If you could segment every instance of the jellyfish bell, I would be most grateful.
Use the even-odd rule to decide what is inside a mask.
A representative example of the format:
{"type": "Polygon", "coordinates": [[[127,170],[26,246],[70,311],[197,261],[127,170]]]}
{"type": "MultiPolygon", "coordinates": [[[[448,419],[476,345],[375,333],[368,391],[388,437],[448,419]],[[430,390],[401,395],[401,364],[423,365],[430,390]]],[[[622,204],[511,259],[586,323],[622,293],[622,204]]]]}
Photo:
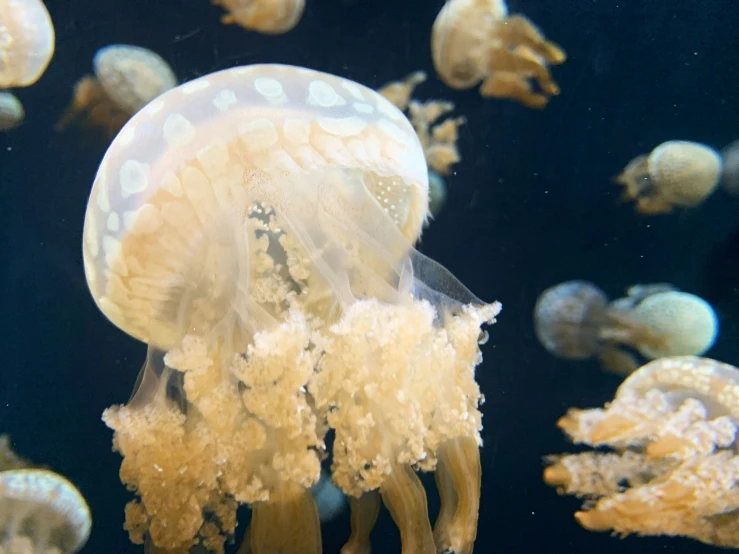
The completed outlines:
{"type": "Polygon", "coordinates": [[[44,3],[40,0],[1,0],[0,5],[0,27],[3,31],[3,39],[0,45],[0,58],[2,62],[0,69],[0,88],[23,87],[31,85],[37,81],[46,69],[53,55],[55,46],[55,34],[53,24],[44,3]]]}
{"type": "Polygon", "coordinates": [[[356,83],[307,69],[280,65],[257,65],[217,72],[168,91],[139,111],[122,129],[103,158],[89,198],[83,233],[83,258],[88,285],[98,307],[118,328],[149,345],[149,354],[131,403],[106,410],[104,420],[115,432],[115,446],[124,456],[120,477],[142,497],[126,509],[127,527],[134,543],[149,540],[158,547],[186,549],[198,544],[218,553],[234,529],[236,504],[248,503],[254,512],[247,540],[255,552],[321,552],[319,518],[309,488],[319,479],[328,428],[335,430],[333,480],[344,492],[357,498],[377,490],[399,526],[404,544],[420,543],[467,551],[474,543],[479,502],[480,391],[474,380],[474,368],[481,360],[478,342],[481,324],[493,321],[501,305],[482,303],[448,271],[412,248],[428,217],[428,174],[423,150],[410,122],[386,98],[356,83]],[[437,470],[444,485],[443,514],[433,535],[428,522],[425,494],[414,469],[437,470]]]}

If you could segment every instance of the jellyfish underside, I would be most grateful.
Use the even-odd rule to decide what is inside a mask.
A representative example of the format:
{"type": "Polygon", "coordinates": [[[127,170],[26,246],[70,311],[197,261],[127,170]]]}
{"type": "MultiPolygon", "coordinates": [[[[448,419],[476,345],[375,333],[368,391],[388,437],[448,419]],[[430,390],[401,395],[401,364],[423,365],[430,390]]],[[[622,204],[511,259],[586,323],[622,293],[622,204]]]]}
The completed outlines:
{"type": "Polygon", "coordinates": [[[100,129],[108,139],[112,139],[120,130],[132,115],[119,107],[110,99],[97,79],[92,74],[82,78],[75,86],[73,94],[73,99],[55,126],[56,131],[60,132],[73,123],[78,123],[86,129],[100,129]]]}
{"type": "Polygon", "coordinates": [[[611,531],[618,535],[671,535],[691,537],[707,544],[735,548],[739,547],[739,500],[735,485],[739,472],[739,459],[736,455],[736,436],[739,411],[736,400],[739,387],[739,369],[704,357],[678,356],[652,361],[633,373],[619,388],[614,399],[602,409],[571,409],[557,423],[573,442],[588,445],[599,450],[551,456],[546,459],[545,482],[564,494],[572,494],[585,500],[584,507],[574,515],[579,524],[591,531],[611,531]]]}
{"type": "MultiPolygon", "coordinates": [[[[127,526],[135,543],[149,539],[168,552],[186,552],[197,543],[217,553],[234,529],[236,503],[248,503],[254,509],[245,551],[256,553],[321,552],[320,526],[309,488],[319,477],[328,426],[336,430],[332,479],[346,493],[360,500],[377,489],[400,529],[404,552],[470,552],[475,538],[479,495],[479,391],[469,366],[479,362],[479,325],[492,319],[499,307],[481,303],[445,269],[416,251],[371,191],[383,181],[371,172],[329,169],[293,176],[256,170],[246,178],[250,186],[234,193],[231,205],[246,207],[229,211],[200,233],[200,239],[159,260],[162,267],[178,267],[166,295],[140,317],[157,323],[149,329],[150,354],[137,390],[127,406],[108,409],[103,419],[116,431],[116,447],[125,455],[120,477],[142,496],[126,509],[127,526]],[[414,470],[436,470],[443,510],[433,532],[428,522],[425,492],[414,470]],[[422,390],[409,401],[396,391],[422,390]],[[468,416],[459,419],[458,406],[465,406],[468,416]]],[[[134,240],[123,244],[128,261],[160,256],[163,252],[134,240]]],[[[349,544],[362,544],[368,535],[367,525],[356,528],[349,544]]]]}

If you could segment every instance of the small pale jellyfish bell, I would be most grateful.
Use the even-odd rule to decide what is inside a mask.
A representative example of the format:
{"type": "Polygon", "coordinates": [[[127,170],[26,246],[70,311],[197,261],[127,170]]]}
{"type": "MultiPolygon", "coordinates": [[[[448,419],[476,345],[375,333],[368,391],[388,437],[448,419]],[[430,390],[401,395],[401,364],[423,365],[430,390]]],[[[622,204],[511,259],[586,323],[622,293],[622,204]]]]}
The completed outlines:
{"type": "Polygon", "coordinates": [[[403,552],[471,551],[476,534],[480,479],[480,394],[473,372],[480,360],[480,326],[496,317],[501,305],[482,303],[442,267],[413,249],[428,215],[428,175],[423,150],[411,125],[398,109],[376,92],[351,81],[307,69],[280,65],[257,65],[221,71],[175,88],[150,103],[126,124],[103,158],[87,206],[83,242],[85,272],[95,303],[116,326],[150,346],[137,390],[129,404],[106,410],[104,420],[115,432],[115,448],[124,455],[120,478],[141,497],[126,508],[126,525],[133,541],[180,552],[195,546],[222,553],[225,538],[234,532],[238,503],[251,505],[252,519],[242,551],[316,554],[321,551],[319,515],[309,489],[319,480],[327,430],[334,431],[332,481],[352,498],[352,536],[347,547],[366,547],[380,497],[400,528],[403,552]],[[435,471],[443,508],[432,532],[428,519],[425,492],[415,470],[435,471]]]}
{"type": "Polygon", "coordinates": [[[439,13],[433,26],[431,40],[432,57],[436,71],[445,84],[456,89],[468,89],[481,82],[480,92],[483,96],[510,99],[532,108],[544,108],[551,96],[559,95],[560,89],[550,76],[549,65],[562,64],[566,58],[564,51],[552,42],[547,41],[537,27],[524,15],[509,15],[505,0],[448,0],[439,13]],[[532,82],[537,82],[539,90],[533,89],[532,82]]]}
{"type": "Polygon", "coordinates": [[[723,162],[723,171],[720,182],[721,187],[728,193],[732,195],[739,195],[739,139],[729,144],[721,151],[721,155],[723,162]]]}
{"type": "Polygon", "coordinates": [[[130,117],[159,95],[176,86],[177,82],[175,75],[167,62],[154,52],[143,47],[115,44],[99,49],[93,60],[94,76],[88,75],[82,78],[75,86],[72,101],[57,124],[57,130],[62,130],[72,122],[81,119],[84,126],[97,126],[105,130],[112,139],[130,117]]]}
{"type": "Polygon", "coordinates": [[[736,440],[739,421],[739,368],[710,359],[689,356],[664,357],[648,363],[629,376],[618,389],[613,400],[601,409],[571,409],[556,423],[575,444],[592,446],[596,450],[547,457],[543,480],[563,493],[583,498],[585,506],[574,515],[580,526],[592,531],[610,531],[621,536],[631,534],[685,536],[716,546],[739,548],[739,494],[735,486],[739,478],[739,459],[736,440]]]}
{"type": "Polygon", "coordinates": [[[0,91],[0,131],[6,131],[14,128],[21,124],[24,118],[24,111],[23,106],[16,96],[10,92],[0,91]]]}
{"type": "Polygon", "coordinates": [[[628,347],[647,359],[684,355],[701,355],[712,347],[718,335],[719,325],[715,311],[707,302],[695,295],[677,290],[670,284],[635,285],[629,288],[625,297],[609,302],[604,292],[594,284],[584,281],[568,281],[549,288],[540,295],[535,308],[534,322],[537,338],[548,351],[559,358],[579,360],[597,357],[605,369],[622,374],[629,374],[640,365],[635,356],[623,347],[628,347]]]}
{"type": "Polygon", "coordinates": [[[0,89],[5,88],[30,86],[38,80],[45,70],[53,56],[55,45],[55,36],[53,24],[44,3],[40,0],[0,0],[0,29],[3,33],[0,37],[0,89]]]}
{"type": "Polygon", "coordinates": [[[221,6],[229,12],[221,18],[223,24],[237,24],[246,29],[268,34],[281,34],[290,31],[300,22],[305,6],[305,0],[212,0],[212,4],[221,6]]]}
{"type": "Polygon", "coordinates": [[[618,184],[624,187],[622,198],[627,201],[636,201],[636,211],[646,215],[670,213],[675,207],[694,207],[700,204],[715,190],[722,173],[722,161],[719,153],[709,146],[694,142],[674,140],[662,143],[647,155],[641,155],[632,160],[614,180],[618,184]]]}

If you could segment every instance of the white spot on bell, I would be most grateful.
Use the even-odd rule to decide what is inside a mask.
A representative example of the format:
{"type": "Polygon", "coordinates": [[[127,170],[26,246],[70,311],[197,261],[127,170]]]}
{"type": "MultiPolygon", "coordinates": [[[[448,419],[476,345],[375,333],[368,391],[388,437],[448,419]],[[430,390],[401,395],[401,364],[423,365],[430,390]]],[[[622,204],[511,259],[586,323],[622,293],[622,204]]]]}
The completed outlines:
{"type": "Polygon", "coordinates": [[[223,89],[218,92],[213,98],[212,102],[215,107],[221,112],[225,112],[233,105],[237,103],[236,95],[234,91],[230,89],[223,89]]]}
{"type": "Polygon", "coordinates": [[[259,77],[255,79],[254,84],[255,89],[263,96],[271,100],[286,100],[283,87],[281,83],[275,79],[264,77],[259,77]]]}
{"type": "Polygon", "coordinates": [[[313,105],[317,105],[323,107],[343,106],[346,102],[334,89],[330,84],[322,80],[313,80],[309,86],[309,96],[307,100],[308,104],[313,105]]]}
{"type": "Polygon", "coordinates": [[[109,231],[116,233],[120,230],[120,218],[116,212],[111,212],[108,217],[106,226],[109,231]]]}
{"type": "Polygon", "coordinates": [[[342,137],[347,137],[357,135],[363,131],[367,124],[365,120],[357,116],[352,116],[344,118],[333,118],[321,117],[317,118],[317,122],[322,129],[331,134],[342,137]]]}
{"type": "Polygon", "coordinates": [[[352,105],[355,110],[356,111],[363,114],[370,114],[374,112],[374,107],[369,104],[361,102],[354,102],[352,105]]]}
{"type": "Polygon", "coordinates": [[[119,172],[120,186],[120,193],[122,198],[126,198],[132,195],[140,193],[148,187],[148,174],[149,168],[148,164],[143,164],[135,160],[127,160],[121,167],[119,172]]]}
{"type": "Polygon", "coordinates": [[[179,87],[179,89],[183,94],[188,95],[207,89],[211,86],[209,79],[205,78],[200,78],[184,84],[179,87]]]}
{"type": "Polygon", "coordinates": [[[165,140],[169,146],[183,145],[190,141],[196,134],[196,129],[189,120],[179,113],[172,113],[166,119],[163,128],[163,132],[165,140]]]}

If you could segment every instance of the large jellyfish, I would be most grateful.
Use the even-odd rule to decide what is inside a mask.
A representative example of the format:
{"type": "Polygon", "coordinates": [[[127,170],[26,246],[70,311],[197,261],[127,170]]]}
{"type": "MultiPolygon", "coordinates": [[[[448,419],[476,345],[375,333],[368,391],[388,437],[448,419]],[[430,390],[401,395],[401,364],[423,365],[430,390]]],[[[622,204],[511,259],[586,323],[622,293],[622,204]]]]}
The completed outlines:
{"type": "Polygon", "coordinates": [[[319,553],[321,549],[319,518],[309,489],[320,477],[327,431],[333,431],[332,474],[334,483],[352,498],[352,535],[347,548],[366,548],[380,496],[400,529],[403,552],[471,552],[476,533],[480,480],[480,392],[473,375],[480,358],[480,326],[496,317],[501,305],[482,303],[442,267],[414,250],[428,211],[427,165],[415,131],[399,110],[379,94],[354,82],[303,68],[278,65],[255,65],[218,72],[177,87],[153,101],[127,123],[104,156],[91,192],[84,226],[83,251],[87,282],[98,307],[119,328],[150,346],[136,391],[127,406],[108,408],[103,419],[115,432],[114,447],[124,455],[120,478],[141,497],[126,507],[126,524],[133,542],[147,541],[172,552],[186,552],[195,544],[218,553],[235,528],[237,504],[250,504],[253,514],[242,551],[278,553],[319,553]],[[428,519],[425,491],[414,470],[434,471],[443,507],[432,532],[428,519]]]}
{"type": "Polygon", "coordinates": [[[560,89],[550,76],[549,65],[563,63],[566,58],[565,52],[555,44],[546,40],[541,32],[529,19],[522,15],[509,15],[505,0],[448,0],[437,16],[432,30],[431,47],[434,65],[439,77],[449,86],[456,89],[468,89],[482,81],[480,88],[481,96],[510,99],[532,108],[542,108],[546,106],[551,96],[559,95],[560,89]],[[534,82],[538,85],[538,91],[532,86],[534,82]]]}
{"type": "Polygon", "coordinates": [[[617,535],[670,535],[687,536],[712,545],[739,548],[739,459],[736,439],[739,420],[739,369],[710,359],[686,356],[663,358],[646,364],[623,382],[612,401],[602,409],[571,409],[557,424],[576,443],[597,447],[598,451],[549,456],[543,479],[563,493],[585,498],[584,508],[575,514],[578,523],[588,530],[601,531],[611,530],[617,535]]]}
{"type": "Polygon", "coordinates": [[[44,3],[40,0],[0,0],[0,88],[23,87],[31,85],[37,81],[46,69],[53,55],[55,46],[55,34],[53,24],[44,3]]]}
{"type": "Polygon", "coordinates": [[[537,337],[542,345],[555,356],[565,359],[580,360],[597,357],[605,369],[619,373],[630,373],[639,366],[634,350],[647,359],[683,355],[701,355],[712,347],[718,335],[719,327],[718,319],[711,305],[695,295],[680,291],[671,285],[664,283],[632,286],[627,291],[627,295],[611,302],[600,288],[588,281],[567,281],[549,288],[540,295],[534,310],[534,324],[537,337]]]}
{"type": "Polygon", "coordinates": [[[75,86],[72,100],[57,124],[57,131],[61,130],[74,121],[80,121],[86,126],[97,126],[104,130],[111,139],[132,115],[159,95],[177,85],[177,80],[168,63],[156,53],[148,49],[129,45],[115,44],[99,49],[93,60],[94,76],[88,75],[82,78],[75,86]]]}
{"type": "Polygon", "coordinates": [[[633,159],[614,180],[618,184],[624,186],[623,199],[636,201],[636,211],[648,215],[669,213],[676,207],[695,207],[711,195],[717,186],[722,173],[722,160],[719,154],[712,148],[703,144],[687,141],[672,140],[660,144],[647,155],[641,155],[633,159]]]}

